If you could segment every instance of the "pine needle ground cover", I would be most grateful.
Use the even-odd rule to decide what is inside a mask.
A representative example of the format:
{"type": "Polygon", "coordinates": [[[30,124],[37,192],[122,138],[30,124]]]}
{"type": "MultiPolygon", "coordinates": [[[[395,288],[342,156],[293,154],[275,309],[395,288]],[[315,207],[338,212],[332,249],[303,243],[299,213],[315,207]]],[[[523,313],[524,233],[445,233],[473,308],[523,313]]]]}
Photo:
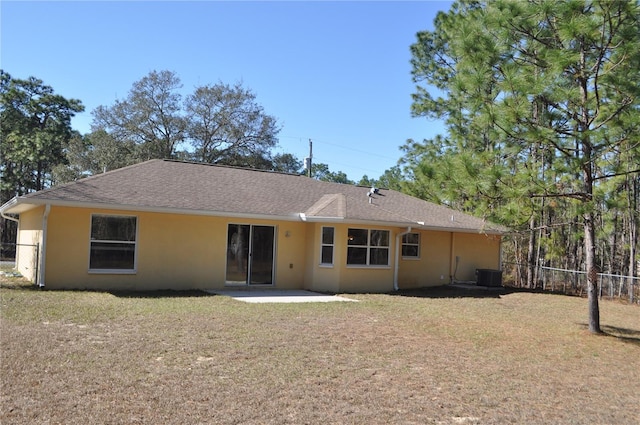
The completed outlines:
{"type": "Polygon", "coordinates": [[[227,297],[197,293],[119,293],[35,290],[15,279],[4,278],[0,291],[1,309],[0,423],[5,424],[379,424],[489,424],[516,423],[539,424],[636,424],[640,414],[640,307],[607,301],[601,303],[604,336],[591,335],[586,328],[587,308],[585,299],[556,295],[519,292],[471,292],[448,289],[418,291],[397,295],[352,295],[359,303],[246,304],[227,297]]]}

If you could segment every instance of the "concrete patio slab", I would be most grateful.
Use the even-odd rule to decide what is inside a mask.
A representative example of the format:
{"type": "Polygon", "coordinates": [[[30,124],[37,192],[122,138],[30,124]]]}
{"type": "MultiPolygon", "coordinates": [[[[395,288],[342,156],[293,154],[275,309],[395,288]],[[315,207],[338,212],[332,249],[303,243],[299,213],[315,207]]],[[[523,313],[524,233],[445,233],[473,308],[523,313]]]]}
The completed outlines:
{"type": "Polygon", "coordinates": [[[328,295],[305,290],[252,289],[234,289],[210,290],[205,292],[226,296],[230,296],[236,300],[251,303],[293,303],[316,302],[358,302],[358,300],[351,299],[337,295],[328,295]]]}

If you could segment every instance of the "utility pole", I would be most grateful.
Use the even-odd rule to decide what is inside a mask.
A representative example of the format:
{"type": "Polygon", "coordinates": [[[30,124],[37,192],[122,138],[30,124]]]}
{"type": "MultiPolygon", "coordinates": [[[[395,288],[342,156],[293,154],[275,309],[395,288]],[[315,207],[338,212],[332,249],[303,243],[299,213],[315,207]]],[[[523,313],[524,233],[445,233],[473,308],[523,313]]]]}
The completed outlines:
{"type": "Polygon", "coordinates": [[[313,140],[309,139],[309,156],[306,160],[307,174],[310,179],[312,176],[312,141],[313,140]]]}

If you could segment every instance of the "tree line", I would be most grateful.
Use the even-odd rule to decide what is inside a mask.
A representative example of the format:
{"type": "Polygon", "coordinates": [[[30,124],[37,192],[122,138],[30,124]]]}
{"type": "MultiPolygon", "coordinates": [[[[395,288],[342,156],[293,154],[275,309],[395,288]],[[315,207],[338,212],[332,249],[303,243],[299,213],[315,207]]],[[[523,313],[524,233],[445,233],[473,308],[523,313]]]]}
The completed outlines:
{"type": "MultiPolygon", "coordinates": [[[[0,69],[0,118],[2,125],[0,136],[0,205],[16,196],[151,159],[176,159],[300,174],[304,172],[304,162],[288,153],[273,154],[281,127],[275,117],[267,113],[257,101],[256,94],[239,83],[231,85],[220,82],[196,87],[190,94],[183,96],[181,79],[173,71],[153,71],[134,83],[124,99],[119,99],[110,105],[101,105],[92,111],[91,132],[82,134],[71,127],[71,118],[85,109],[79,99],[68,99],[56,93],[53,88],[34,76],[23,79],[15,78],[5,71],[0,69]]],[[[316,179],[355,185],[343,171],[332,172],[327,163],[312,164],[311,176],[316,179]]],[[[15,224],[0,219],[0,242],[9,244],[15,237],[15,224]]],[[[375,182],[364,175],[358,183],[370,185],[375,182]]]]}
{"type": "MultiPolygon", "coordinates": [[[[537,286],[536,265],[587,271],[590,330],[600,332],[596,277],[600,271],[635,277],[638,271],[638,236],[640,201],[640,15],[637,1],[519,1],[499,0],[484,2],[470,0],[456,2],[448,12],[438,13],[433,31],[420,32],[412,47],[412,74],[417,87],[412,106],[413,115],[445,120],[448,134],[419,142],[411,140],[404,145],[405,189],[412,194],[483,216],[514,229],[510,244],[505,245],[509,261],[517,264],[518,275],[530,289],[537,286]]],[[[628,296],[633,297],[631,281],[628,296]]]]}
{"type": "MultiPolygon", "coordinates": [[[[3,155],[0,164],[2,175],[0,201],[5,202],[14,196],[155,158],[183,160],[270,170],[291,173],[303,173],[304,162],[290,154],[273,154],[281,127],[275,117],[267,113],[257,101],[255,93],[238,83],[231,85],[220,82],[197,87],[185,97],[181,93],[182,86],[179,76],[167,70],[151,72],[133,84],[125,99],[116,100],[112,105],[101,105],[92,111],[91,132],[82,135],[71,127],[71,117],[85,109],[80,100],[64,98],[38,78],[18,79],[1,70],[0,109],[3,130],[0,141],[3,155]]],[[[312,176],[318,179],[350,184],[355,183],[342,172],[332,172],[327,164],[313,164],[312,176]]],[[[364,175],[361,181],[372,182],[364,175]]]]}

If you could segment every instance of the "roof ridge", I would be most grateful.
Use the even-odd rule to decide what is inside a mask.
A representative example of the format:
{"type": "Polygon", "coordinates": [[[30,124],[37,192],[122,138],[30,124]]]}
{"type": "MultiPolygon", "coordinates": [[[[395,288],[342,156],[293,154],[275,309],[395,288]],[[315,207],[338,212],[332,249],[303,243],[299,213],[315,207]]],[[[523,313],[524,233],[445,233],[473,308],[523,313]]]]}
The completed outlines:
{"type": "Polygon", "coordinates": [[[198,165],[239,170],[252,171],[262,172],[266,173],[286,175],[298,177],[306,177],[305,175],[301,174],[290,173],[281,171],[255,168],[249,167],[238,166],[222,164],[211,163],[199,161],[192,161],[176,159],[172,159],[161,159],[161,161],[168,162],[178,163],[190,165],[198,165]]]}
{"type": "Polygon", "coordinates": [[[250,171],[264,172],[267,173],[293,176],[295,177],[300,176],[307,177],[300,174],[289,173],[280,171],[259,169],[254,168],[211,163],[195,161],[191,161],[166,158],[153,158],[148,160],[139,162],[122,167],[109,170],[105,172],[94,174],[76,179],[65,183],[59,184],[37,191],[29,192],[19,197],[28,197],[32,194],[38,193],[41,194],[64,188],[77,183],[89,181],[99,178],[103,176],[117,173],[124,172],[137,167],[150,164],[156,162],[170,162],[191,165],[202,165],[214,167],[250,171]]]}

